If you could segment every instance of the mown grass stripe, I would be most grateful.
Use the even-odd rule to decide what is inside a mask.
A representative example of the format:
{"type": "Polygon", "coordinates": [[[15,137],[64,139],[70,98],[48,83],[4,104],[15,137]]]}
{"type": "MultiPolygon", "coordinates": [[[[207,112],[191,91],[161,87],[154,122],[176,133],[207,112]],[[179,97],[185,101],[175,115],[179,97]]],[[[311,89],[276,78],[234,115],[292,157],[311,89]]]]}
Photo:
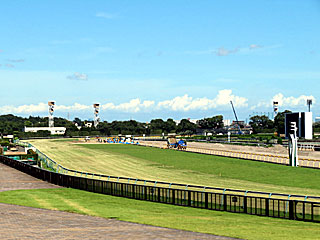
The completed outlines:
{"type": "Polygon", "coordinates": [[[95,144],[81,145],[72,143],[46,140],[37,140],[32,143],[41,150],[61,164],[68,168],[101,174],[109,175],[169,182],[227,188],[257,191],[285,193],[289,194],[312,195],[320,195],[320,177],[319,170],[315,169],[292,168],[287,166],[275,165],[267,163],[221,157],[185,152],[172,151],[168,150],[127,145],[95,144]]]}

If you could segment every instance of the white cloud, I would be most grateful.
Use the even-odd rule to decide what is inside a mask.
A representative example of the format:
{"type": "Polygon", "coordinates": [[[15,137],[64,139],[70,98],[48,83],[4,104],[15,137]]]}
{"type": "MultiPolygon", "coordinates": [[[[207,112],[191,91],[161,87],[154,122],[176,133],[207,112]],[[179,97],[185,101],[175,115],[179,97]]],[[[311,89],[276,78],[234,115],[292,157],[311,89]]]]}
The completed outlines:
{"type": "Polygon", "coordinates": [[[262,48],[263,46],[255,44],[251,44],[249,47],[250,51],[251,50],[259,48],[262,48]]]}
{"type": "Polygon", "coordinates": [[[159,102],[157,106],[160,108],[166,108],[175,111],[187,111],[187,109],[190,109],[192,102],[192,97],[189,97],[187,94],[181,97],[179,96],[174,98],[170,100],[166,100],[161,102],[159,102]]]}
{"type": "MultiPolygon", "coordinates": [[[[105,111],[118,111],[116,112],[134,113],[152,111],[160,111],[164,109],[171,111],[181,111],[185,112],[190,111],[204,110],[213,109],[229,105],[231,100],[236,107],[247,107],[247,103],[248,99],[241,97],[232,94],[232,90],[227,89],[219,91],[216,97],[212,99],[206,98],[194,98],[187,95],[175,97],[172,99],[161,101],[157,103],[151,100],[143,100],[136,98],[124,103],[116,104],[110,102],[101,105],[101,109],[105,111]]],[[[48,107],[47,103],[40,103],[36,105],[32,104],[19,106],[18,107],[12,106],[6,106],[0,107],[0,113],[3,114],[7,113],[18,114],[22,114],[43,113],[48,111],[48,107]]],[[[76,103],[72,105],[56,105],[54,110],[63,112],[68,111],[76,112],[79,111],[90,111],[92,109],[92,105],[87,105],[76,103]]]]}
{"type": "Polygon", "coordinates": [[[279,106],[297,106],[306,105],[307,99],[312,99],[312,100],[315,104],[316,100],[315,97],[311,95],[312,96],[308,96],[302,95],[296,98],[292,96],[288,97],[286,97],[281,93],[279,93],[273,97],[272,101],[277,101],[279,102],[279,106]]]}
{"type": "Polygon", "coordinates": [[[83,73],[75,72],[74,74],[67,76],[67,78],[72,80],[87,81],[88,79],[88,75],[83,73]]]}
{"type": "Polygon", "coordinates": [[[188,96],[187,94],[181,97],[181,96],[176,97],[170,100],[166,100],[158,103],[158,108],[165,108],[174,111],[180,111],[201,110],[205,110],[217,108],[221,106],[225,106],[230,104],[230,101],[233,101],[233,104],[237,107],[247,107],[248,105],[247,103],[248,99],[243,97],[236,96],[232,94],[232,90],[226,89],[224,90],[220,90],[217,96],[213,99],[209,99],[205,97],[203,98],[198,98],[194,99],[188,96]]]}
{"type": "Polygon", "coordinates": [[[308,98],[309,99],[310,99],[314,102],[312,103],[316,103],[316,99],[314,96],[310,95],[311,96],[301,95],[297,97],[290,96],[288,97],[284,96],[282,93],[278,93],[269,101],[262,101],[255,105],[251,107],[252,110],[263,107],[264,108],[268,108],[272,107],[273,101],[277,101],[279,105],[279,107],[292,107],[305,106],[308,98]]]}
{"type": "MultiPolygon", "coordinates": [[[[35,104],[16,106],[18,107],[12,106],[6,106],[0,107],[0,113],[3,114],[27,114],[40,113],[47,112],[48,110],[48,104],[46,103],[40,103],[36,105],[35,104]]],[[[90,109],[90,106],[84,105],[78,103],[74,103],[76,104],[68,106],[62,105],[57,105],[55,106],[55,110],[60,111],[81,111],[90,109]]]]}
{"type": "Polygon", "coordinates": [[[75,105],[68,106],[62,105],[58,105],[54,108],[57,110],[59,110],[66,111],[64,110],[79,111],[86,110],[90,109],[90,106],[77,103],[73,104],[75,105]]]}
{"type": "Polygon", "coordinates": [[[217,97],[215,99],[216,103],[217,101],[217,106],[230,104],[230,101],[233,101],[234,106],[239,107],[247,107],[248,105],[247,100],[248,102],[248,99],[244,97],[240,97],[232,94],[232,90],[228,89],[224,89],[226,90],[220,90],[217,97]]]}
{"type": "Polygon", "coordinates": [[[33,104],[29,105],[23,105],[15,107],[16,106],[6,106],[0,107],[0,112],[3,114],[19,114],[34,113],[43,112],[47,110],[48,108],[47,104],[43,103],[40,103],[36,105],[33,104]]]}
{"type": "Polygon", "coordinates": [[[236,48],[232,50],[225,49],[224,47],[219,47],[221,48],[218,48],[215,52],[217,56],[227,56],[234,53],[238,52],[238,50],[240,49],[236,48]]]}
{"type": "Polygon", "coordinates": [[[145,110],[150,108],[154,106],[155,102],[153,101],[149,101],[147,100],[142,102],[139,98],[135,98],[137,99],[133,99],[126,103],[122,103],[118,105],[116,105],[113,103],[107,103],[103,105],[102,104],[102,109],[105,110],[113,110],[125,112],[134,112],[134,113],[142,111],[140,110],[145,110]]]}

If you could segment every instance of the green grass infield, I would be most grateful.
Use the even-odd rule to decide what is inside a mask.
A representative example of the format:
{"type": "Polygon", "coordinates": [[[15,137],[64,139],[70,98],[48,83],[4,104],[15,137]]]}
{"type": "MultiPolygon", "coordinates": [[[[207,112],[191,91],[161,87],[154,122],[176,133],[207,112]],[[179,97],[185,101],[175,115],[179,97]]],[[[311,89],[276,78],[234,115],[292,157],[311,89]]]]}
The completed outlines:
{"type": "Polygon", "coordinates": [[[127,177],[133,179],[145,179],[157,181],[214,187],[278,193],[320,196],[320,178],[319,169],[295,168],[289,166],[239,159],[223,157],[171,150],[139,146],[116,144],[76,144],[76,142],[55,140],[35,140],[31,142],[43,152],[60,164],[67,168],[76,170],[86,172],[115,176],[127,177]]]}
{"type": "Polygon", "coordinates": [[[0,202],[4,203],[56,210],[66,211],[70,212],[115,219],[132,222],[151,225],[171,228],[238,238],[247,239],[319,239],[320,233],[320,224],[286,220],[232,213],[182,207],[116,197],[99,194],[72,189],[40,189],[38,190],[20,190],[0,192],[0,202]]]}

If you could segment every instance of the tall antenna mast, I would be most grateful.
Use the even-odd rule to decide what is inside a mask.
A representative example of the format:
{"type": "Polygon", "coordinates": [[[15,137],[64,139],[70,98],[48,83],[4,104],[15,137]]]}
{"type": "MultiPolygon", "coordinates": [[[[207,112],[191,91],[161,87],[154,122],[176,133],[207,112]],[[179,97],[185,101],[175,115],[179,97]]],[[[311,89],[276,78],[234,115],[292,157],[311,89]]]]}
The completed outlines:
{"type": "Polygon", "coordinates": [[[94,127],[96,128],[98,125],[100,121],[99,113],[100,105],[101,104],[95,103],[97,104],[93,104],[94,110],[94,127]]]}
{"type": "Polygon", "coordinates": [[[54,118],[53,116],[55,103],[54,101],[50,101],[48,102],[49,110],[49,114],[48,118],[49,122],[49,128],[53,128],[54,126],[54,118]]]}

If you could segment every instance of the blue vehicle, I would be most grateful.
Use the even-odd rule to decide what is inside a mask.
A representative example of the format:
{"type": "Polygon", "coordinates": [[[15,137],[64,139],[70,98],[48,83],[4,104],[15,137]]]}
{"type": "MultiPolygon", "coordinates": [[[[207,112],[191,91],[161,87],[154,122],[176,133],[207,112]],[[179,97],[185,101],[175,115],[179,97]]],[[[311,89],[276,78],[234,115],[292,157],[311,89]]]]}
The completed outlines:
{"type": "Polygon", "coordinates": [[[170,136],[169,138],[168,136],[167,143],[167,147],[168,149],[177,148],[179,150],[186,150],[187,146],[187,145],[186,141],[181,139],[177,141],[176,137],[174,136],[170,136]]]}
{"type": "Polygon", "coordinates": [[[179,140],[178,143],[178,150],[186,150],[187,146],[187,142],[184,140],[179,140]]]}

